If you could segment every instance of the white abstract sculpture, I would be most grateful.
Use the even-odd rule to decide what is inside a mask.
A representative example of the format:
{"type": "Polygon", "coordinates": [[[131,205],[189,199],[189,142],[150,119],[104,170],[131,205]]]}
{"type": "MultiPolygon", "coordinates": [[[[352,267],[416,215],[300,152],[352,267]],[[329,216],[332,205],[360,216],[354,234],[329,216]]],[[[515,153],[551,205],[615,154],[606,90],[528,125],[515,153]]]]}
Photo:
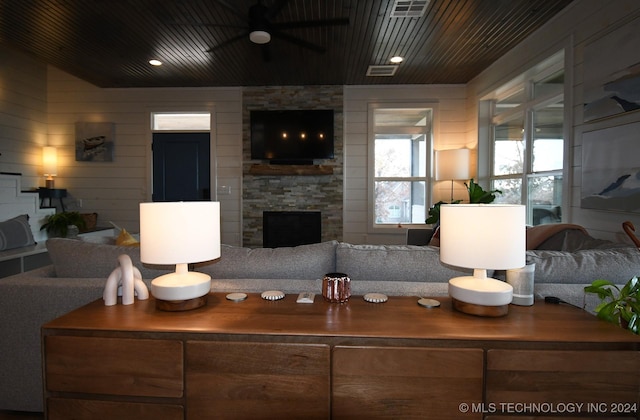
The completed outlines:
{"type": "Polygon", "coordinates": [[[138,268],[134,267],[130,258],[127,254],[123,254],[118,257],[119,267],[114,270],[107,279],[103,295],[105,306],[114,306],[117,302],[118,290],[118,286],[122,285],[122,301],[123,305],[129,305],[134,303],[134,297],[137,293],[138,300],[145,300],[149,298],[149,294],[147,286],[142,280],[142,276],[138,268]]]}

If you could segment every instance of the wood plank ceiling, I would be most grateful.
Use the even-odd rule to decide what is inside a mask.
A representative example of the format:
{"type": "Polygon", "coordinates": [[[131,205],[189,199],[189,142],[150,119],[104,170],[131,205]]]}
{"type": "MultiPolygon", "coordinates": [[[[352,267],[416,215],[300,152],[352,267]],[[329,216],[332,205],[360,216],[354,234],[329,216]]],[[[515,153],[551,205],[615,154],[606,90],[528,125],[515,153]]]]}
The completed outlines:
{"type": "MultiPolygon", "coordinates": [[[[265,60],[262,46],[252,43],[246,35],[249,10],[258,0],[1,0],[0,5],[0,44],[29,53],[50,64],[100,87],[227,86],[420,84],[466,83],[568,5],[573,0],[429,0],[422,17],[390,17],[396,2],[391,0],[263,0],[262,4],[276,12],[271,21],[272,25],[309,20],[348,18],[348,25],[314,26],[283,29],[280,37],[273,36],[267,46],[270,59],[265,60]],[[386,66],[393,55],[406,57],[393,76],[367,76],[368,66],[386,66]],[[289,36],[326,49],[320,53],[288,41],[289,36]],[[147,63],[153,57],[165,63],[157,68],[147,63]]],[[[415,2],[419,8],[420,0],[404,0],[400,3],[415,2]]]]}

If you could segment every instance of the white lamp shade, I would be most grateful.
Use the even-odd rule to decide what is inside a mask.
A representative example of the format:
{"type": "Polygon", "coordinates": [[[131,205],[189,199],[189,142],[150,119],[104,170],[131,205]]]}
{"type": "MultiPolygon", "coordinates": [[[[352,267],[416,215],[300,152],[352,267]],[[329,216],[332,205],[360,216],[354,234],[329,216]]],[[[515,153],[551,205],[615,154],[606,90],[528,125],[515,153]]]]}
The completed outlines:
{"type": "Polygon", "coordinates": [[[521,205],[491,204],[455,204],[451,205],[442,205],[440,209],[440,258],[442,262],[454,266],[477,269],[511,269],[524,267],[526,263],[526,250],[525,207],[521,205]]]}
{"type": "Polygon", "coordinates": [[[469,164],[470,166],[470,150],[465,148],[462,149],[456,149],[440,150],[435,152],[435,159],[436,163],[435,168],[435,177],[437,181],[446,180],[468,180],[470,176],[469,164]]]}
{"type": "Polygon", "coordinates": [[[164,202],[140,203],[140,247],[141,259],[143,263],[167,265],[172,264],[185,264],[213,260],[221,256],[220,237],[220,208],[218,202],[202,201],[194,202],[164,202]]]}
{"type": "Polygon", "coordinates": [[[57,176],[57,154],[56,147],[50,146],[44,146],[43,149],[42,161],[43,167],[43,174],[46,176],[57,176]]]}

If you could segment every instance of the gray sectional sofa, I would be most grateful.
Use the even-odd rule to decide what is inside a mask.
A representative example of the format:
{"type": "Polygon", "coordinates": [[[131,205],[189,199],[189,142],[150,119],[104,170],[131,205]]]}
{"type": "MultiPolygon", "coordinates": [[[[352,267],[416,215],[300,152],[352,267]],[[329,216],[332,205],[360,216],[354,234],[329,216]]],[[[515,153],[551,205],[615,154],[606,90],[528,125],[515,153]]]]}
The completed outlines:
{"type": "MultiPolygon", "coordinates": [[[[147,285],[156,276],[169,272],[170,268],[144,266],[140,263],[139,248],[119,246],[68,239],[51,239],[46,243],[53,264],[32,271],[0,279],[0,337],[0,410],[43,411],[40,330],[41,325],[69,311],[101,297],[106,279],[117,265],[117,256],[127,253],[140,270],[147,285]]],[[[331,272],[345,272],[352,280],[352,292],[355,296],[377,291],[392,296],[447,296],[447,280],[456,276],[467,275],[469,271],[443,265],[439,260],[439,248],[428,246],[394,245],[356,245],[333,241],[290,248],[258,249],[223,246],[221,259],[197,265],[193,269],[212,275],[212,290],[220,292],[259,292],[276,289],[288,293],[311,291],[320,295],[322,275],[331,272]]],[[[608,247],[572,252],[545,250],[527,251],[528,263],[536,262],[535,282],[537,296],[553,295],[582,308],[585,303],[583,287],[595,279],[605,278],[621,284],[640,272],[640,252],[634,247],[608,247]]],[[[587,301],[588,310],[594,308],[595,300],[587,301]]]]}

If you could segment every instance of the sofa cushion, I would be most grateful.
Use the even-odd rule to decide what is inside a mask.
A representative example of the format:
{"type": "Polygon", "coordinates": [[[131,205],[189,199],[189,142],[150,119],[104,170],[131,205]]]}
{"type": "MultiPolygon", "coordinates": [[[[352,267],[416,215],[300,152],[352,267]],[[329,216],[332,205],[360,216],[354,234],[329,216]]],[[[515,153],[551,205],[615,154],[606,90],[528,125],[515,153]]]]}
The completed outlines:
{"type": "Polygon", "coordinates": [[[542,283],[588,284],[598,279],[604,279],[612,281],[617,284],[623,284],[634,276],[640,275],[640,249],[634,247],[582,250],[571,252],[547,250],[527,250],[527,264],[536,263],[534,283],[542,283]]]}
{"type": "Polygon", "coordinates": [[[139,247],[123,246],[90,242],[75,239],[61,238],[49,238],[46,243],[48,251],[56,272],[57,277],[76,278],[102,278],[106,280],[113,270],[118,267],[118,256],[125,254],[129,255],[134,266],[139,268],[144,279],[154,278],[172,271],[164,267],[160,268],[148,266],[141,264],[139,247]]]}
{"type": "Polygon", "coordinates": [[[446,265],[440,262],[439,253],[439,248],[431,246],[389,245],[354,245],[340,242],[336,251],[336,271],[347,274],[352,280],[385,281],[434,282],[446,282],[453,277],[469,275],[472,271],[446,265]]]}
{"type": "Polygon", "coordinates": [[[327,273],[335,271],[335,251],[338,241],[330,241],[321,243],[291,247],[269,248],[258,248],[254,249],[224,245],[221,248],[221,258],[211,263],[196,264],[194,269],[209,274],[214,279],[240,279],[244,278],[269,279],[320,279],[327,273]]]}
{"type": "Polygon", "coordinates": [[[29,222],[29,216],[25,214],[0,222],[0,250],[4,250],[28,246],[34,245],[35,243],[29,222]]]}

